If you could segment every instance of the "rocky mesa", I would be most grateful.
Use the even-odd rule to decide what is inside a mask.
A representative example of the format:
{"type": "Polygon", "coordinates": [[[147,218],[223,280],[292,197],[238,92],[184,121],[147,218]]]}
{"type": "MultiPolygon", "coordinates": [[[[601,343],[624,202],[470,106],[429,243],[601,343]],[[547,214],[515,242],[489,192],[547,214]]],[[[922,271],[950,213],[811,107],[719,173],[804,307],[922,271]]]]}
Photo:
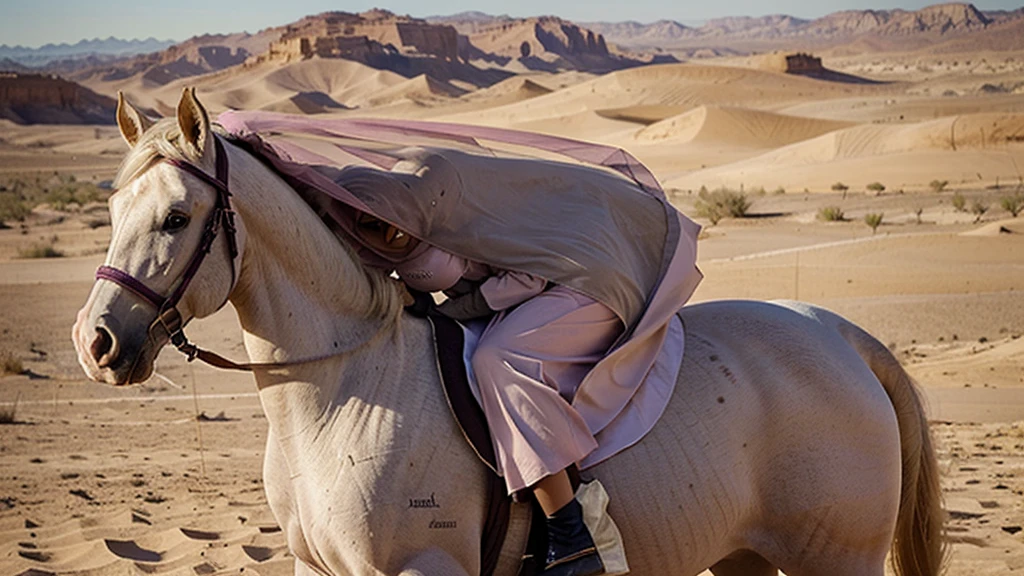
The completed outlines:
{"type": "Polygon", "coordinates": [[[113,122],[116,104],[113,99],[103,96],[75,83],[50,75],[3,72],[0,76],[0,117],[21,124],[109,124],[113,122]]]}

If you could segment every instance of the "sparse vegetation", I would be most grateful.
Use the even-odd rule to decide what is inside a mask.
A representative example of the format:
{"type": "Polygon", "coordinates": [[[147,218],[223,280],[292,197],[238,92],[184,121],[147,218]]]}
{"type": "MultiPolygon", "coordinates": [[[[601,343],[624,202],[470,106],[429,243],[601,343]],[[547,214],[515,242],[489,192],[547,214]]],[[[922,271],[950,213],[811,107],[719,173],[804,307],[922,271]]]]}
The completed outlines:
{"type": "Polygon", "coordinates": [[[19,258],[28,259],[51,258],[59,258],[65,256],[65,253],[55,248],[51,242],[46,244],[36,244],[28,248],[19,250],[18,253],[19,258]]]}
{"type": "Polygon", "coordinates": [[[18,422],[16,415],[17,413],[17,409],[20,398],[20,393],[11,405],[6,405],[0,406],[0,425],[14,424],[18,422]]]}
{"type": "Polygon", "coordinates": [[[780,186],[774,190],[772,194],[778,195],[782,195],[786,193],[786,191],[784,187],[780,186]]]}
{"type": "Polygon", "coordinates": [[[941,192],[948,186],[949,182],[948,180],[934,180],[929,183],[930,188],[937,193],[941,192]]]}
{"type": "Polygon", "coordinates": [[[837,182],[831,186],[831,189],[836,192],[841,192],[843,195],[843,199],[846,199],[849,188],[848,186],[841,182],[837,182]]]}
{"type": "Polygon", "coordinates": [[[884,217],[884,213],[870,213],[865,216],[864,220],[867,226],[869,226],[872,230],[873,235],[876,233],[877,229],[881,224],[884,217]]]}
{"type": "Polygon", "coordinates": [[[1015,219],[1021,211],[1024,210],[1024,193],[1018,192],[1011,196],[1005,196],[1000,199],[1001,207],[1012,215],[1015,219]]]}
{"type": "Polygon", "coordinates": [[[914,212],[916,219],[916,224],[922,224],[922,215],[924,208],[923,206],[915,206],[914,212]]]}
{"type": "Polygon", "coordinates": [[[24,371],[24,367],[21,361],[13,354],[7,351],[2,351],[0,354],[0,374],[22,374],[24,371]]]}
{"type": "Polygon", "coordinates": [[[695,206],[697,216],[708,219],[715,226],[723,217],[741,218],[745,216],[751,205],[745,194],[724,188],[720,188],[710,192],[703,186],[695,206]]]}
{"type": "Polygon", "coordinates": [[[876,182],[869,183],[866,187],[867,190],[873,192],[877,195],[882,193],[887,188],[881,183],[876,181],[876,182]]]}
{"type": "Polygon", "coordinates": [[[971,209],[971,213],[976,216],[974,223],[978,223],[986,212],[988,211],[989,207],[988,205],[983,203],[980,199],[973,201],[971,209]]]}
{"type": "Polygon", "coordinates": [[[966,212],[966,197],[962,193],[958,192],[953,195],[951,202],[956,212],[966,212]]]}
{"type": "Polygon", "coordinates": [[[818,212],[818,218],[828,222],[837,222],[846,220],[843,210],[838,206],[824,206],[818,212]]]}
{"type": "Polygon", "coordinates": [[[0,222],[23,221],[31,213],[32,209],[41,204],[49,204],[54,210],[63,211],[92,202],[105,201],[110,193],[91,182],[78,181],[73,175],[64,175],[55,172],[52,176],[30,175],[11,176],[0,180],[0,222]]]}

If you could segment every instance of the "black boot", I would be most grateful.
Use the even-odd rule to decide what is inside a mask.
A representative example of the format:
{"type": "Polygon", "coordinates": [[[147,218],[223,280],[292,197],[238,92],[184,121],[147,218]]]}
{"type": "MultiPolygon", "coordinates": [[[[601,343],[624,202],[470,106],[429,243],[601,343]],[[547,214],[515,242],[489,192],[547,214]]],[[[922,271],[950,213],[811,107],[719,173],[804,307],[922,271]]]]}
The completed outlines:
{"type": "Polygon", "coordinates": [[[583,520],[583,510],[579,502],[574,498],[568,504],[546,519],[548,534],[548,550],[545,569],[541,572],[541,576],[594,576],[606,573],[604,566],[597,552],[593,539],[583,520]]]}

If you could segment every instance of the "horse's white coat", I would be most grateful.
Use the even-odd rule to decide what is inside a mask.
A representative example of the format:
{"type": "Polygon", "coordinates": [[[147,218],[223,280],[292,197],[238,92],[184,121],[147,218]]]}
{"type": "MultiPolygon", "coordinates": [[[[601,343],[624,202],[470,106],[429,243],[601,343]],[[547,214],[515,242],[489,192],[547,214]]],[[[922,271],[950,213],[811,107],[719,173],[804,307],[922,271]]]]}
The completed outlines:
{"type": "MultiPolygon", "coordinates": [[[[900,504],[901,478],[913,469],[909,490],[918,493],[917,468],[900,462],[934,464],[916,397],[900,368],[877,342],[831,312],[793,303],[719,302],[683,308],[687,339],[679,385],[661,422],[639,444],[586,472],[601,479],[611,497],[610,511],[623,535],[632,574],[696,574],[712,565],[717,576],[773,574],[776,567],[791,575],[883,575],[884,558],[892,543],[900,504]]],[[[237,285],[231,290],[226,250],[220,247],[210,256],[183,300],[183,313],[200,317],[214,312],[228,292],[241,320],[247,352],[252,362],[280,362],[340,353],[330,359],[278,370],[257,370],[256,381],[270,427],[263,475],[269,502],[298,560],[297,574],[478,575],[485,472],[454,425],[441,394],[429,326],[419,318],[388,315],[395,294],[379,294],[385,284],[369,275],[282,179],[238,149],[228,146],[242,249],[237,285]]],[[[108,260],[163,293],[169,290],[190,255],[215,194],[200,182],[165,164],[157,164],[112,198],[114,233],[108,260]],[[187,207],[193,218],[188,230],[171,236],[158,228],[171,206],[187,207]]],[[[82,365],[91,378],[121,385],[147,376],[161,342],[149,343],[144,334],[154,312],[115,284],[99,282],[79,315],[73,335],[82,365]],[[102,368],[89,350],[97,325],[114,332],[122,359],[102,368]]],[[[498,573],[514,575],[514,553],[505,555],[498,573]]],[[[909,499],[934,512],[938,504],[934,497],[909,499]]],[[[212,171],[208,150],[200,163],[212,171]]],[[[935,574],[928,567],[905,574],[935,574]]],[[[939,565],[933,553],[926,566],[939,565]]]]}

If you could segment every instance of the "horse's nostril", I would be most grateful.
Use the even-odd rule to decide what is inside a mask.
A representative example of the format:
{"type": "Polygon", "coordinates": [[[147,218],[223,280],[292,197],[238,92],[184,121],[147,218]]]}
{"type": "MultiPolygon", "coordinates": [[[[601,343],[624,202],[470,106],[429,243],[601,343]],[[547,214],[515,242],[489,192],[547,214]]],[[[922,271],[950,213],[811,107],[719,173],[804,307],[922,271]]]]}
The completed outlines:
{"type": "Polygon", "coordinates": [[[113,360],[114,355],[110,354],[114,346],[114,340],[112,335],[105,327],[96,327],[97,335],[91,345],[91,351],[93,358],[97,361],[97,365],[102,368],[108,366],[113,360]]]}

